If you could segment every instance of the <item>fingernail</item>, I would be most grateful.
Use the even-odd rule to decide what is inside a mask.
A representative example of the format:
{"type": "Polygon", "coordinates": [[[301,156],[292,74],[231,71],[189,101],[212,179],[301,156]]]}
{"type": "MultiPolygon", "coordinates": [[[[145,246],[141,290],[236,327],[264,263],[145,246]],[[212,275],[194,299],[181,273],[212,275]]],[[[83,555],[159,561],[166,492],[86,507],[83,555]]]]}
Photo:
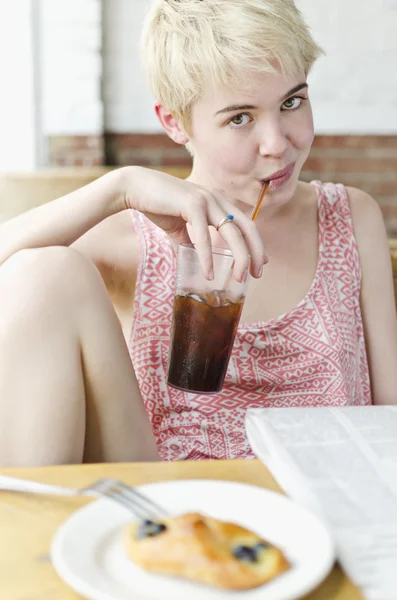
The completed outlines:
{"type": "Polygon", "coordinates": [[[214,281],[214,270],[212,269],[211,268],[208,274],[208,279],[212,281],[213,279],[214,281]]]}
{"type": "Polygon", "coordinates": [[[246,283],[248,276],[248,270],[246,270],[243,274],[241,278],[241,282],[244,283],[246,283]]]}
{"type": "Polygon", "coordinates": [[[257,272],[257,278],[260,278],[262,276],[263,272],[263,265],[257,272]]]}

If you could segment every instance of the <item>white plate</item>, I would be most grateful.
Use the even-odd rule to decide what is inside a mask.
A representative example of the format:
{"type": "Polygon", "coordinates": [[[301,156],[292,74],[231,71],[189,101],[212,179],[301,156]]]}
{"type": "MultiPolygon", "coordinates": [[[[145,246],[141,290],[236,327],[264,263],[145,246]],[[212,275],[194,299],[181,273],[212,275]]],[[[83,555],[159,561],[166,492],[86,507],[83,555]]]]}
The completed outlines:
{"type": "Polygon", "coordinates": [[[246,526],[282,549],[293,566],[290,570],[266,585],[247,592],[222,591],[175,578],[149,574],[133,564],[123,550],[122,529],[132,518],[126,509],[107,499],[95,501],[77,511],[59,528],[54,537],[51,550],[53,564],[58,573],[77,593],[90,600],[230,600],[295,600],[310,591],[322,581],[333,566],[335,555],[333,542],[326,528],[318,518],[284,496],[255,486],[233,482],[206,480],[181,480],[149,484],[136,488],[159,503],[171,513],[197,511],[246,526]]]}

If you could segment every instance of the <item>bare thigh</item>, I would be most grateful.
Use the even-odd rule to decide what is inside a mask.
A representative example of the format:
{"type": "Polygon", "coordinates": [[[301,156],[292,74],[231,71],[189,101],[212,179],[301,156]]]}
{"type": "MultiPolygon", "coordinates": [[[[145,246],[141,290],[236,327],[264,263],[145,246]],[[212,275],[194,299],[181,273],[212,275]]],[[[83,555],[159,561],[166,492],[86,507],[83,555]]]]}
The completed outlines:
{"type": "Polygon", "coordinates": [[[144,406],[120,325],[101,277],[95,266],[75,250],[60,247],[20,251],[0,267],[0,465],[56,464],[80,462],[158,460],[154,436],[144,406]]]}

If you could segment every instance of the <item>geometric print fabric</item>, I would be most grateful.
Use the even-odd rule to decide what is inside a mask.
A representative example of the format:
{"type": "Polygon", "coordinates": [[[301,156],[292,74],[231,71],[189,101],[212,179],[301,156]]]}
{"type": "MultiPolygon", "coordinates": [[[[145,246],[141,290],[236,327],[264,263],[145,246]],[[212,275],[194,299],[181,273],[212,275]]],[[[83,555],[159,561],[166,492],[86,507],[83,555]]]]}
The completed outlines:
{"type": "Polygon", "coordinates": [[[314,181],[317,190],[319,233],[319,260],[314,280],[304,299],[291,311],[267,322],[242,324],[238,329],[224,386],[220,393],[212,395],[189,394],[167,386],[166,379],[175,280],[176,258],[168,236],[138,211],[131,211],[132,220],[140,241],[140,263],[136,287],[132,330],[129,350],[145,405],[156,437],[162,460],[254,458],[246,437],[244,424],[246,409],[253,407],[339,406],[371,404],[371,394],[360,302],[361,272],[346,189],[340,184],[324,184],[314,181]]]}

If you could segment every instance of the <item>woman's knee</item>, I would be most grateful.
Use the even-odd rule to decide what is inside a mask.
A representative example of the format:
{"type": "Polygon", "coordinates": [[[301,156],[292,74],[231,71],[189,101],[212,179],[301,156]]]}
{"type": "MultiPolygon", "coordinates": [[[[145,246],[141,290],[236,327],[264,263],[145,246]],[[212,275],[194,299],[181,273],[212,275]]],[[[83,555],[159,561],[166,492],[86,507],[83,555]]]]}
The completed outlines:
{"type": "Polygon", "coordinates": [[[16,300],[27,296],[30,302],[42,297],[47,299],[53,297],[58,299],[62,294],[69,293],[76,297],[81,293],[89,291],[93,284],[97,285],[100,280],[99,272],[93,264],[80,253],[72,248],[56,246],[42,248],[22,250],[10,257],[0,268],[0,295],[1,299],[16,300]]]}
{"type": "Polygon", "coordinates": [[[63,314],[65,319],[72,316],[73,312],[79,309],[87,301],[94,302],[99,290],[105,287],[95,266],[76,250],[64,247],[48,247],[36,249],[23,250],[10,257],[0,268],[0,311],[3,330],[13,328],[20,322],[32,321],[39,314],[41,323],[43,315],[56,312],[63,314]]]}

